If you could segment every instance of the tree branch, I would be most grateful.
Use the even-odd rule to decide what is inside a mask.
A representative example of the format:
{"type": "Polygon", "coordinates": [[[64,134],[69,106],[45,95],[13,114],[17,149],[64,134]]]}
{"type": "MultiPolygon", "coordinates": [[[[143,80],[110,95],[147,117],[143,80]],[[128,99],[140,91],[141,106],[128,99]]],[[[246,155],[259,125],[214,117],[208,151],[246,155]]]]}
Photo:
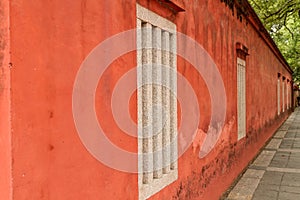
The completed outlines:
{"type": "Polygon", "coordinates": [[[283,5],[280,9],[275,12],[272,13],[264,18],[264,20],[266,20],[275,15],[279,15],[279,16],[283,13],[284,13],[290,8],[295,5],[296,5],[296,3],[292,3],[292,0],[287,1],[289,2],[285,2],[287,3],[283,5]],[[291,3],[293,4],[288,4],[291,3]]]}
{"type": "Polygon", "coordinates": [[[284,26],[289,32],[292,36],[293,40],[294,39],[294,35],[292,31],[290,30],[286,24],[287,16],[287,12],[285,15],[284,22],[284,26]]]}

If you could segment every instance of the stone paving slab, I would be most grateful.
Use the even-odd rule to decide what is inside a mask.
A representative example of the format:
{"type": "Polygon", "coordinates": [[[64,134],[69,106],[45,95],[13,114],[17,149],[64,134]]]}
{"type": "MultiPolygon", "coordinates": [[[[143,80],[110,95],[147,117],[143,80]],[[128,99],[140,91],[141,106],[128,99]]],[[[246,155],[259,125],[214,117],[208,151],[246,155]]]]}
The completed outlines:
{"type": "Polygon", "coordinates": [[[292,173],[296,173],[300,174],[300,169],[290,168],[281,168],[273,167],[269,167],[266,169],[267,171],[280,172],[292,173]]]}
{"type": "Polygon", "coordinates": [[[300,138],[281,138],[284,140],[289,140],[300,141],[300,138]]]}
{"type": "Polygon", "coordinates": [[[276,139],[278,138],[274,139],[276,138],[272,139],[269,143],[265,148],[266,149],[278,149],[281,144],[282,140],[283,139],[276,139]]]}
{"type": "Polygon", "coordinates": [[[231,192],[227,198],[227,199],[231,200],[235,200],[244,199],[251,200],[254,192],[256,189],[259,183],[261,178],[262,178],[265,171],[264,170],[260,170],[248,169],[241,179],[240,179],[238,183],[235,187],[231,192]]]}
{"type": "Polygon", "coordinates": [[[299,200],[300,198],[300,194],[290,193],[284,192],[280,192],[278,198],[280,200],[299,200]]]}
{"type": "Polygon", "coordinates": [[[275,138],[284,138],[287,132],[288,131],[277,131],[277,132],[274,137],[275,138]]]}
{"type": "Polygon", "coordinates": [[[249,178],[253,178],[260,179],[262,178],[265,172],[264,170],[257,170],[253,169],[249,169],[244,173],[243,177],[249,178]]]}
{"type": "Polygon", "coordinates": [[[270,141],[261,152],[259,156],[255,160],[248,168],[242,177],[231,191],[226,199],[231,200],[300,200],[300,109],[298,108],[278,130],[270,141]]]}
{"type": "Polygon", "coordinates": [[[254,200],[272,200],[277,199],[278,195],[278,192],[276,191],[272,191],[256,190],[258,191],[254,194],[253,199],[254,200]]]}
{"type": "Polygon", "coordinates": [[[267,167],[270,163],[273,158],[274,154],[275,156],[276,151],[273,151],[263,150],[259,156],[257,158],[252,165],[256,166],[267,167]]]}
{"type": "Polygon", "coordinates": [[[287,152],[298,152],[299,154],[300,150],[300,149],[279,149],[276,151],[287,152]]]}
{"type": "Polygon", "coordinates": [[[280,191],[282,192],[293,193],[300,194],[300,188],[299,187],[289,186],[280,186],[280,191]]]}

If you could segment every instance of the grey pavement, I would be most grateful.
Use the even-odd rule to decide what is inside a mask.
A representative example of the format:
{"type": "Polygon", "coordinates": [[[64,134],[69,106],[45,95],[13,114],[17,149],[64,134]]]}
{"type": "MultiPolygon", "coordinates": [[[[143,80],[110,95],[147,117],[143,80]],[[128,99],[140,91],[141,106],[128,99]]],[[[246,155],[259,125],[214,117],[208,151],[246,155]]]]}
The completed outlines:
{"type": "Polygon", "coordinates": [[[259,155],[249,167],[234,187],[230,192],[226,199],[229,200],[300,200],[300,109],[298,108],[276,132],[271,140],[264,148],[259,155]]]}

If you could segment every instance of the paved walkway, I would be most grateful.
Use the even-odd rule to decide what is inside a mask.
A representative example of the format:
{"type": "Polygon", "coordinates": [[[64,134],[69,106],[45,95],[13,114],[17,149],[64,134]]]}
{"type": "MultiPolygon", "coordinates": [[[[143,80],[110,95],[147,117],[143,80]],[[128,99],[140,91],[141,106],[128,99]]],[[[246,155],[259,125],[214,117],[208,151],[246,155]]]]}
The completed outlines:
{"type": "Polygon", "coordinates": [[[229,200],[293,200],[300,200],[300,109],[297,109],[279,129],[254,162],[249,167],[245,173],[230,193],[226,199],[229,200]]]}

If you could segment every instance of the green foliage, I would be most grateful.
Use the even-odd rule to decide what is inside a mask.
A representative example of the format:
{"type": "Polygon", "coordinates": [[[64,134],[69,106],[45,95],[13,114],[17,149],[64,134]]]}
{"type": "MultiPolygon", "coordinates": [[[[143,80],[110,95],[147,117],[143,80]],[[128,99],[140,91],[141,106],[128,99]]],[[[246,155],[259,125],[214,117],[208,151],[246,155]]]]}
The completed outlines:
{"type": "Polygon", "coordinates": [[[300,85],[300,62],[299,58],[300,54],[300,0],[249,0],[249,2],[252,6],[265,26],[268,31],[294,72],[294,81],[300,85]]]}

